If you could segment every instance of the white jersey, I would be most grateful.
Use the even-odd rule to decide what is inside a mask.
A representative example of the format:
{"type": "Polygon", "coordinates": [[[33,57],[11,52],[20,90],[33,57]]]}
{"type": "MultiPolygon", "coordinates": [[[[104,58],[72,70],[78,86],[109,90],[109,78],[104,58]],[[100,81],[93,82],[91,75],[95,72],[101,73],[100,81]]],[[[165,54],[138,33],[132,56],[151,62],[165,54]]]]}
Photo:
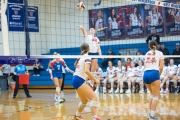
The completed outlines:
{"type": "Polygon", "coordinates": [[[180,63],[178,66],[178,73],[179,71],[178,76],[180,76],[180,63]]]}
{"type": "Polygon", "coordinates": [[[96,20],[98,21],[95,22],[95,28],[96,30],[100,29],[100,24],[104,23],[103,22],[103,20],[104,19],[100,18],[96,20]]]}
{"type": "Polygon", "coordinates": [[[94,75],[96,76],[94,77],[97,77],[101,74],[103,78],[103,72],[101,68],[99,66],[98,70],[96,70],[94,75]]]}
{"type": "Polygon", "coordinates": [[[125,72],[125,67],[123,65],[122,68],[117,67],[116,70],[117,75],[118,77],[122,77],[123,76],[123,72],[125,72]]]}
{"type": "Polygon", "coordinates": [[[11,67],[9,64],[4,64],[2,65],[3,71],[3,73],[8,74],[10,73],[11,67]]]}
{"type": "Polygon", "coordinates": [[[137,69],[137,76],[140,77],[143,75],[144,71],[144,66],[140,66],[142,67],[138,66],[136,67],[137,69]]]}
{"type": "Polygon", "coordinates": [[[97,53],[98,51],[98,46],[100,43],[99,39],[96,37],[92,37],[91,35],[87,35],[85,39],[86,43],[89,45],[90,49],[90,51],[88,52],[93,53],[97,53]]]}
{"type": "Polygon", "coordinates": [[[158,26],[159,22],[159,19],[162,18],[161,14],[159,12],[155,13],[152,13],[152,11],[149,11],[149,16],[151,21],[150,25],[153,26],[158,26]]]}
{"type": "Polygon", "coordinates": [[[164,59],[163,54],[161,51],[155,50],[155,56],[152,56],[152,51],[151,50],[147,52],[145,56],[145,64],[146,68],[145,66],[145,71],[148,70],[158,70],[159,72],[159,66],[161,58],[162,59],[164,59]],[[152,62],[152,58],[155,57],[155,59],[153,63],[152,62]]]}
{"type": "Polygon", "coordinates": [[[135,66],[134,68],[128,67],[127,70],[127,76],[130,77],[135,76],[137,72],[137,68],[135,66]]]}
{"type": "MultiPolygon", "coordinates": [[[[180,15],[180,10],[178,10],[177,14],[176,12],[176,17],[179,17],[180,15]]],[[[180,21],[177,21],[175,18],[175,24],[180,24],[180,21]]]]}
{"type": "Polygon", "coordinates": [[[174,73],[175,75],[178,68],[177,65],[172,65],[174,66],[168,66],[168,70],[169,74],[173,75],[174,73]]]}
{"type": "Polygon", "coordinates": [[[114,76],[116,71],[116,68],[113,66],[111,70],[109,67],[107,68],[108,78],[110,78],[114,76]]]}
{"type": "Polygon", "coordinates": [[[85,66],[86,63],[91,63],[91,57],[90,59],[89,55],[86,54],[82,56],[88,56],[85,58],[80,58],[80,59],[77,64],[76,66],[76,70],[75,71],[74,76],[78,76],[85,80],[86,79],[85,66]]]}
{"type": "Polygon", "coordinates": [[[166,76],[168,69],[167,65],[166,67],[165,65],[163,68],[162,74],[160,75],[165,76],[166,76]]]}
{"type": "MultiPolygon", "coordinates": [[[[137,15],[133,13],[131,15],[130,13],[130,18],[129,18],[132,22],[132,26],[140,26],[140,22],[141,23],[138,19],[137,15]]],[[[140,16],[139,15],[139,17],[140,17],[140,16]]]]}
{"type": "Polygon", "coordinates": [[[108,20],[108,22],[112,24],[112,29],[118,29],[118,23],[116,22],[116,18],[113,18],[113,21],[111,17],[109,17],[108,20]]]}

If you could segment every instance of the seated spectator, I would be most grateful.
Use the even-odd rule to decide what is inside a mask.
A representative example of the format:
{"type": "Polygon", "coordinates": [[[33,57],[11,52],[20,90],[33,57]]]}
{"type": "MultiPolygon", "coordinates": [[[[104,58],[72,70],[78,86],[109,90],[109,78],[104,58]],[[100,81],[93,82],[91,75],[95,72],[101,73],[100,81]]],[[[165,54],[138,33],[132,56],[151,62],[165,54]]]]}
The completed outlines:
{"type": "Polygon", "coordinates": [[[40,76],[40,67],[41,65],[38,59],[36,59],[34,64],[33,67],[34,72],[34,76],[40,76]]]}
{"type": "MultiPolygon", "coordinates": [[[[116,59],[114,58],[106,58],[105,61],[104,60],[101,64],[101,67],[106,67],[107,66],[109,61],[111,61],[113,64],[113,61],[116,59]]],[[[107,56],[108,55],[115,55],[114,52],[110,49],[109,48],[107,56]]]]}
{"type": "Polygon", "coordinates": [[[127,68],[131,66],[131,60],[132,62],[131,58],[127,58],[126,65],[125,64],[126,68],[126,70],[127,72],[127,68]]]}
{"type": "MultiPolygon", "coordinates": [[[[134,58],[133,59],[134,64],[135,62],[135,67],[139,66],[138,65],[138,62],[143,59],[140,57],[136,58],[138,57],[134,58]]],[[[141,54],[138,50],[136,53],[136,56],[141,56],[141,54]]]]}
{"type": "MultiPolygon", "coordinates": [[[[127,50],[126,55],[131,55],[129,50],[128,52],[127,50]]],[[[125,62],[127,61],[127,58],[124,58],[125,62]]],[[[132,58],[131,59],[132,61],[132,58]]]]}
{"type": "MultiPolygon", "coordinates": [[[[178,43],[176,43],[176,50],[175,48],[172,54],[173,55],[180,55],[180,44],[178,43]]],[[[174,58],[175,65],[176,63],[177,65],[180,64],[180,57],[178,58],[174,58]]]]}
{"type": "MultiPolygon", "coordinates": [[[[120,57],[121,53],[120,50],[119,48],[118,54],[120,57]]],[[[121,60],[121,58],[118,58],[118,60],[121,60]]]]}
{"type": "Polygon", "coordinates": [[[163,43],[162,45],[161,45],[159,50],[164,54],[162,55],[169,55],[169,51],[165,46],[163,43]]]}

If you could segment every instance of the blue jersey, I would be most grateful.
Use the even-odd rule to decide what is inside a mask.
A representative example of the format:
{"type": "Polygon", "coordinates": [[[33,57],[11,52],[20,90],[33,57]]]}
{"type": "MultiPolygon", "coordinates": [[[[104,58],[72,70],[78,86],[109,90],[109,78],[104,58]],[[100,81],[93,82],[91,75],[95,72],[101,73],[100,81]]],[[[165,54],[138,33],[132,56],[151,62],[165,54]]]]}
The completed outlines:
{"type": "Polygon", "coordinates": [[[62,73],[62,65],[65,69],[66,66],[64,61],[60,60],[59,62],[53,61],[51,63],[52,70],[55,72],[62,73]]]}
{"type": "Polygon", "coordinates": [[[18,77],[20,74],[25,74],[27,70],[26,66],[24,65],[17,65],[14,69],[14,71],[18,77]]]}

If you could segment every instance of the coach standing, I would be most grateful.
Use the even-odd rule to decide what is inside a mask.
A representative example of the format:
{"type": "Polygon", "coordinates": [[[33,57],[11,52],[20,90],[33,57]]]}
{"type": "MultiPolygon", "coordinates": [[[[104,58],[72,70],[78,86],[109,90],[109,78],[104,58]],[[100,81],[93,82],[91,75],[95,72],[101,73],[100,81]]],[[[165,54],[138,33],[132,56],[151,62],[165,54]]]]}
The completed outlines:
{"type": "Polygon", "coordinates": [[[149,44],[149,42],[153,40],[157,42],[159,46],[160,42],[160,39],[159,34],[158,36],[156,30],[153,30],[153,34],[149,36],[148,37],[146,41],[147,44],[149,44]]]}
{"type": "MultiPolygon", "coordinates": [[[[25,65],[22,64],[22,60],[17,61],[20,63],[14,68],[14,75],[16,75],[16,84],[14,92],[13,98],[16,98],[17,92],[18,94],[19,82],[19,75],[22,74],[28,74],[28,71],[25,65]]],[[[23,88],[25,93],[27,97],[31,97],[29,93],[29,91],[26,84],[23,84],[23,88]]]]}

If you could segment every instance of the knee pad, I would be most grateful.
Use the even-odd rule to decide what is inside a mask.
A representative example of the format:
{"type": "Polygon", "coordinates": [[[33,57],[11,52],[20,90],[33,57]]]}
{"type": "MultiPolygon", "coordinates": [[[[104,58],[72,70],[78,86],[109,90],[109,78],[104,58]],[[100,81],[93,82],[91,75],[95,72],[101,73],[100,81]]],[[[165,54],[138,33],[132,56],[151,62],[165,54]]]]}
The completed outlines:
{"type": "Polygon", "coordinates": [[[152,99],[158,101],[158,96],[152,96],[152,99]]]}
{"type": "Polygon", "coordinates": [[[90,100],[90,107],[97,107],[95,108],[99,107],[99,102],[95,100],[90,100]]]}
{"type": "Polygon", "coordinates": [[[60,92],[60,87],[56,87],[56,92],[60,92]]]}
{"type": "Polygon", "coordinates": [[[79,102],[78,108],[84,109],[86,106],[86,104],[84,104],[81,102],[79,102]]]}

